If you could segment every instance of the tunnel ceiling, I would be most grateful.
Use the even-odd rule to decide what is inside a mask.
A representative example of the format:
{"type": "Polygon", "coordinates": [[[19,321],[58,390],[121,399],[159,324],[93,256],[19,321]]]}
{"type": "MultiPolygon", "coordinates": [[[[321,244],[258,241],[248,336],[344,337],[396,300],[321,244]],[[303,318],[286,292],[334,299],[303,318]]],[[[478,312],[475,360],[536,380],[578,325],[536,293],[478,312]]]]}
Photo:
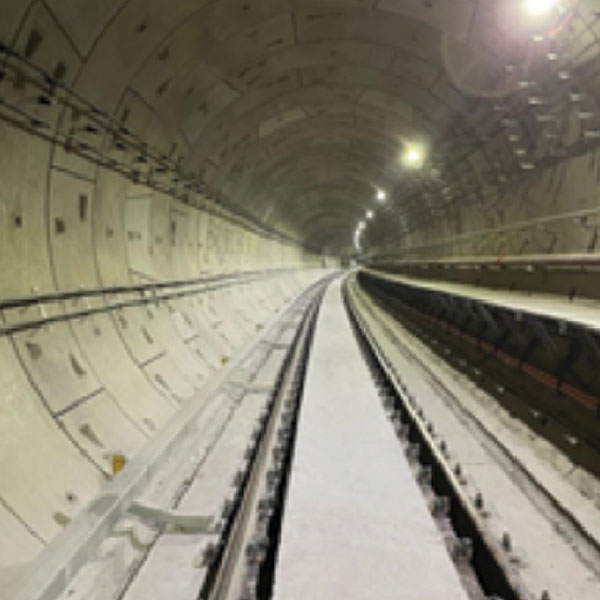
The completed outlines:
{"type": "Polygon", "coordinates": [[[364,240],[372,245],[437,220],[451,221],[461,231],[461,210],[477,210],[535,171],[580,150],[595,139],[596,123],[581,117],[596,109],[589,73],[593,67],[596,19],[591,3],[563,2],[564,9],[536,19],[524,11],[524,0],[322,0],[237,0],[103,1],[49,0],[43,3],[5,2],[0,38],[33,63],[59,76],[97,109],[113,114],[146,142],[176,157],[182,168],[204,180],[212,197],[316,248],[336,253],[350,245],[356,225],[371,207],[378,213],[364,240]],[[411,169],[401,165],[401,155],[415,144],[426,154],[423,169],[411,169]],[[66,40],[44,38],[57,25],[66,40]],[[387,202],[379,206],[375,200],[378,189],[387,192],[387,202]],[[56,59],[66,64],[66,73],[56,73],[56,59]],[[32,45],[33,30],[43,38],[32,45]]]}

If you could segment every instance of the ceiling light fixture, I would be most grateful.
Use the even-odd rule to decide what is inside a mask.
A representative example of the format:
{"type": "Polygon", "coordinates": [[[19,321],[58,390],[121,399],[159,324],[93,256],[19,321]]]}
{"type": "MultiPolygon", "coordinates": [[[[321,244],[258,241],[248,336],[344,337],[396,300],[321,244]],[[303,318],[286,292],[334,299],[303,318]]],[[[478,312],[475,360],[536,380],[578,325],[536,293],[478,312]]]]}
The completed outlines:
{"type": "Polygon", "coordinates": [[[419,168],[423,165],[424,159],[424,153],[423,149],[419,146],[415,145],[410,145],[406,147],[402,156],[402,162],[405,167],[414,168],[419,168]]]}
{"type": "Polygon", "coordinates": [[[530,14],[535,15],[542,15],[548,13],[556,4],[558,0],[526,0],[526,7],[530,14]]]}
{"type": "Polygon", "coordinates": [[[387,198],[387,196],[386,192],[382,190],[378,190],[377,195],[377,200],[380,202],[385,202],[387,198]]]}
{"type": "Polygon", "coordinates": [[[366,214],[367,219],[372,219],[374,216],[374,212],[372,210],[368,210],[366,214]]]}

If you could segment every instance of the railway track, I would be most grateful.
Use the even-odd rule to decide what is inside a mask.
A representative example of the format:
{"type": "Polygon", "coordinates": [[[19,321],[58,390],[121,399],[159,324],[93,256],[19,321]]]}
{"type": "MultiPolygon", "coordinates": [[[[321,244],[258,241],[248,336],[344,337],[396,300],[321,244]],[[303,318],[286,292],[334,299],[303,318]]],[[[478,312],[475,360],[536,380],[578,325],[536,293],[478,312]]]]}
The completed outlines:
{"type": "MultiPolygon", "coordinates": [[[[317,286],[298,303],[286,327],[293,333],[278,367],[274,385],[266,399],[247,411],[249,416],[238,415],[238,430],[248,436],[236,443],[242,447],[240,463],[231,456],[225,465],[217,452],[228,436],[227,422],[215,443],[213,472],[229,468],[235,474],[233,486],[226,485],[214,493],[213,506],[222,503],[209,531],[189,532],[158,528],[144,558],[128,572],[128,584],[117,592],[68,593],[61,598],[100,600],[136,600],[147,597],[159,575],[152,573],[172,551],[168,536],[199,557],[184,575],[189,578],[184,592],[177,593],[177,575],[173,574],[173,600],[276,600],[277,578],[284,576],[291,561],[282,559],[290,503],[297,460],[296,449],[306,431],[298,427],[305,402],[316,403],[306,388],[312,350],[320,326],[335,338],[342,318],[350,323],[353,336],[344,339],[358,345],[365,377],[361,389],[381,403],[363,405],[383,418],[393,441],[391,445],[392,461],[401,463],[419,489],[405,493],[426,509],[427,518],[437,532],[435,539],[460,584],[451,598],[519,600],[589,600],[600,587],[600,549],[591,529],[568,510],[494,433],[457,396],[467,388],[452,388],[398,328],[397,321],[360,288],[352,275],[346,279],[338,309],[329,304],[329,315],[338,313],[337,327],[331,327],[331,317],[319,319],[323,298],[335,284],[317,286]],[[545,563],[555,559],[554,554],[578,568],[566,575],[586,579],[575,595],[568,595],[545,563]],[[534,523],[519,529],[507,516],[505,501],[530,509],[534,523]],[[489,482],[501,494],[513,494],[511,498],[495,498],[489,482]],[[535,556],[535,543],[550,546],[535,556]],[[526,533],[537,527],[544,530],[538,537],[526,533]]],[[[316,545],[312,562],[326,574],[330,557],[316,545]]],[[[425,541],[407,531],[406,546],[418,548],[425,541]]],[[[328,483],[342,497],[353,499],[333,477],[328,483]]],[[[403,503],[394,504],[389,520],[401,515],[403,503]]],[[[193,477],[203,478],[208,465],[199,466],[193,477]]],[[[352,526],[358,522],[349,517],[347,536],[352,536],[352,526]]],[[[335,436],[336,419],[345,415],[334,415],[330,435],[335,436]]],[[[378,436],[366,439],[365,452],[371,440],[376,447],[378,436]]],[[[341,364],[344,377],[343,357],[333,357],[334,363],[341,364]]],[[[328,400],[326,389],[317,404],[328,400]]],[[[306,514],[303,522],[310,523],[313,515],[306,514]]],[[[194,482],[189,481],[186,489],[194,490],[194,482]]]]}
{"type": "Polygon", "coordinates": [[[322,291],[310,303],[280,372],[277,384],[267,409],[263,414],[261,430],[255,432],[249,468],[227,525],[226,545],[221,552],[214,557],[212,566],[198,600],[252,600],[265,597],[271,586],[281,511],[281,504],[293,441],[293,432],[302,392],[302,384],[320,300],[322,296],[322,291]]]}
{"type": "MultiPolygon", "coordinates": [[[[513,551],[514,537],[525,534],[515,529],[499,534],[495,516],[501,521],[514,498],[499,498],[494,511],[489,509],[488,498],[495,499],[492,491],[486,499],[479,486],[486,478],[467,477],[468,461],[477,459],[468,453],[453,452],[452,443],[460,445],[460,437],[470,437],[488,458],[488,468],[504,474],[510,481],[513,493],[521,495],[535,512],[535,518],[555,533],[565,554],[572,554],[586,579],[593,582],[594,592],[587,591],[579,597],[593,597],[600,587],[600,546],[598,542],[598,510],[573,490],[556,490],[547,484],[561,479],[560,475],[543,478],[545,465],[536,470],[531,451],[524,453],[510,443],[514,438],[504,438],[500,422],[486,421],[484,410],[471,410],[481,400],[481,390],[473,391],[473,384],[465,378],[457,381],[457,372],[445,367],[439,369],[442,359],[432,360],[434,353],[419,349],[417,339],[401,326],[393,310],[383,309],[376,297],[368,296],[354,281],[347,289],[346,297],[361,342],[383,392],[391,417],[402,436],[409,440],[408,445],[418,444],[423,463],[431,467],[432,489],[436,495],[450,496],[452,508],[449,513],[455,533],[470,538],[473,546],[472,563],[485,594],[505,598],[532,599],[536,598],[575,597],[567,581],[571,574],[561,565],[544,569],[542,563],[553,565],[557,559],[549,549],[539,546],[536,552],[513,551]],[[534,589],[532,581],[539,582],[540,575],[554,575],[555,586],[548,579],[547,588],[534,589]],[[453,432],[445,423],[451,415],[459,426],[453,432]],[[440,406],[435,408],[425,390],[435,394],[440,406]],[[469,406],[460,395],[476,398],[469,406]],[[538,567],[536,578],[526,571],[538,567]],[[420,380],[428,380],[429,386],[419,386],[420,380]],[[561,576],[566,582],[560,585],[561,576]]],[[[525,523],[528,517],[524,514],[521,522],[525,523]]]]}
{"type": "MultiPolygon", "coordinates": [[[[427,413],[427,398],[415,394],[381,339],[382,333],[396,345],[401,344],[392,330],[361,301],[357,289],[347,282],[344,289],[345,305],[364,359],[367,364],[387,415],[398,439],[398,452],[405,452],[422,494],[468,597],[472,600],[493,598],[507,600],[543,600],[566,597],[550,580],[547,587],[534,588],[530,571],[522,564],[530,559],[517,548],[519,531],[499,535],[495,527],[493,509],[489,509],[488,498],[473,489],[473,482],[446,443],[438,434],[438,427],[427,413]],[[378,321],[379,331],[372,326],[378,321]]],[[[318,309],[318,298],[298,333],[262,434],[243,496],[227,542],[228,548],[219,565],[215,585],[200,599],[269,600],[274,597],[273,584],[278,572],[278,554],[286,511],[290,468],[293,463],[294,443],[307,363],[318,309]]],[[[516,489],[531,501],[549,523],[561,532],[561,540],[568,552],[573,550],[584,571],[600,586],[600,554],[597,542],[572,514],[565,513],[549,492],[487,431],[479,428],[477,439],[493,458],[496,468],[511,473],[516,489]]],[[[476,419],[455,405],[454,411],[462,410],[460,417],[471,429],[476,428],[476,419]]],[[[439,395],[450,394],[438,380],[439,395]]],[[[410,358],[427,369],[413,353],[410,358]]],[[[542,551],[539,561],[546,560],[542,551]]]]}

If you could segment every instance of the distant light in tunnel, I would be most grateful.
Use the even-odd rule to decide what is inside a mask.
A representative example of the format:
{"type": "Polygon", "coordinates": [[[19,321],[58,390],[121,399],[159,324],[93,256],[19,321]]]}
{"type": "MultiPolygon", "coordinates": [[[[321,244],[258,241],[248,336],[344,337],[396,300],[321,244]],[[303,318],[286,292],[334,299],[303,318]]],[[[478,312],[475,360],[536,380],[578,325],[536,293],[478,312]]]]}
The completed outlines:
{"type": "Polygon", "coordinates": [[[387,196],[386,192],[382,190],[378,190],[377,195],[377,200],[380,202],[385,202],[387,198],[387,196]]]}
{"type": "Polygon", "coordinates": [[[368,210],[366,214],[367,219],[373,219],[374,215],[374,212],[372,210],[368,210]]]}
{"type": "Polygon", "coordinates": [[[534,15],[540,15],[544,14],[548,12],[557,4],[557,0],[526,0],[526,7],[529,12],[534,15]]]}

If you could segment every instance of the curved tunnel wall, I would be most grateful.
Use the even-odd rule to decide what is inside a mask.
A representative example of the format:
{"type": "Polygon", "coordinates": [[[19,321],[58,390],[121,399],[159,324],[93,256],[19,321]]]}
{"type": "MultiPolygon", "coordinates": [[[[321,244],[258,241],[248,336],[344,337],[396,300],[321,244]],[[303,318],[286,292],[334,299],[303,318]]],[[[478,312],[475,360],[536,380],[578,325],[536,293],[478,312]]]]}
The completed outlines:
{"type": "MultiPolygon", "coordinates": [[[[150,282],[184,281],[229,273],[237,277],[224,281],[221,289],[47,324],[0,336],[2,396],[0,426],[0,530],[0,564],[18,563],[32,557],[99,489],[111,470],[112,454],[120,452],[132,456],[275,311],[321,273],[317,261],[302,250],[259,235],[142,187],[132,187],[121,177],[108,172],[96,172],[93,179],[47,166],[52,154],[46,143],[0,125],[1,136],[15,151],[0,157],[4,188],[0,264],[4,298],[24,298],[56,292],[127,286],[150,282]]],[[[4,327],[67,314],[75,309],[98,308],[132,296],[126,292],[98,297],[41,302],[26,307],[5,308],[2,313],[4,327]]]]}
{"type": "Polygon", "coordinates": [[[0,0],[0,229],[0,282],[2,298],[22,298],[23,303],[3,304],[0,367],[0,531],[0,567],[28,560],[96,493],[110,469],[110,454],[119,450],[130,456],[188,399],[277,308],[321,274],[322,254],[352,253],[353,230],[373,204],[378,189],[389,193],[364,239],[370,257],[444,257],[480,255],[597,252],[598,153],[592,136],[600,129],[595,108],[596,19],[592,2],[576,1],[567,28],[539,43],[513,19],[500,15],[505,6],[522,6],[521,0],[330,2],[261,0],[0,0]],[[132,290],[27,304],[26,299],[50,293],[180,281],[234,274],[213,291],[116,309],[113,303],[141,296],[132,290]],[[428,173],[404,173],[397,160],[406,143],[422,138],[432,147],[428,173]],[[556,143],[536,120],[561,80],[555,108],[565,129],[556,143]],[[146,150],[185,174],[164,185],[150,185],[150,176],[165,180],[146,160],[146,150]],[[112,310],[26,328],[17,325],[105,305],[112,310]],[[123,130],[135,134],[136,147],[118,147],[123,130]],[[516,150],[540,161],[531,173],[516,150]],[[526,134],[531,144],[517,149],[510,138],[526,134]],[[539,94],[544,103],[528,105],[530,95],[539,94]]]}
{"type": "MultiPolygon", "coordinates": [[[[0,353],[0,572],[30,559],[97,493],[111,473],[112,456],[119,452],[130,458],[199,390],[272,315],[322,273],[320,257],[260,230],[194,207],[81,158],[44,139],[2,122],[0,126],[0,295],[15,302],[3,304],[0,353]],[[191,291],[199,279],[232,274],[214,289],[144,304],[113,308],[116,302],[142,298],[145,294],[126,289],[140,284],[190,281],[191,291]],[[123,286],[120,292],[27,303],[30,297],[123,286]],[[76,310],[114,308],[78,318],[61,319],[76,310]],[[19,325],[41,320],[47,323],[19,330],[19,325]]],[[[36,43],[35,60],[48,72],[67,69],[64,78],[79,79],[82,89],[93,89],[95,101],[113,108],[127,104],[129,115],[128,125],[157,145],[171,144],[142,102],[124,90],[126,65],[134,63],[129,49],[121,47],[102,65],[92,64],[83,70],[81,54],[89,50],[93,33],[82,26],[101,26],[100,16],[110,17],[119,2],[53,3],[58,10],[54,14],[42,3],[2,2],[0,40],[23,50],[36,43]],[[98,11],[97,20],[90,19],[87,10],[98,11]],[[79,20],[77,11],[85,9],[86,18],[79,20]],[[56,21],[56,15],[67,12],[64,21],[56,21]]],[[[2,97],[35,104],[35,90],[26,82],[23,87],[2,86],[2,97]]],[[[66,116],[57,110],[52,116],[54,128],[66,116]]]]}
{"type": "MultiPolygon", "coordinates": [[[[386,0],[378,3],[310,2],[174,0],[168,4],[141,0],[20,2],[4,0],[0,41],[67,86],[209,185],[211,194],[318,250],[351,250],[353,231],[367,209],[376,207],[378,215],[363,237],[371,256],[437,256],[595,251],[598,122],[596,57],[598,52],[594,4],[585,0],[572,0],[556,22],[532,21],[523,12],[523,0],[458,1],[386,0]],[[402,169],[398,158],[407,144],[421,140],[428,151],[427,168],[415,174],[402,169]],[[386,206],[372,205],[378,188],[389,192],[386,206]]],[[[62,131],[80,127],[71,112],[42,107],[35,113],[62,131]]],[[[2,86],[12,101],[29,109],[34,100],[25,90],[2,86]]],[[[57,152],[55,158],[65,169],[78,162],[57,152]]]]}
{"type": "Polygon", "coordinates": [[[548,168],[527,178],[524,182],[497,198],[474,205],[465,200],[457,205],[444,219],[426,218],[418,229],[404,235],[398,233],[390,240],[374,249],[373,257],[409,259],[434,259],[452,257],[503,256],[599,253],[600,247],[598,236],[600,221],[597,194],[600,183],[600,151],[593,149],[581,155],[548,168]]]}

